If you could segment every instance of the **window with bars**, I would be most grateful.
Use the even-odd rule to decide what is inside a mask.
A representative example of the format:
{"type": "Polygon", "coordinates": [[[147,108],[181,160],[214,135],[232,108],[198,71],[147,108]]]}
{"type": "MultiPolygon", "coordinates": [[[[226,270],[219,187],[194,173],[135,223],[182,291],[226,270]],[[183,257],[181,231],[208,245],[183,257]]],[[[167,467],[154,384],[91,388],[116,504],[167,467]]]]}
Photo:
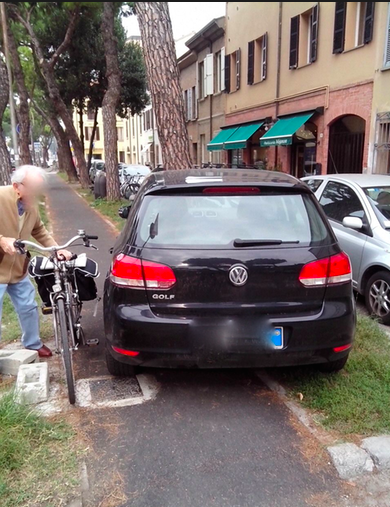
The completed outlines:
{"type": "Polygon", "coordinates": [[[390,112],[386,113],[381,113],[377,115],[376,122],[376,132],[375,153],[374,172],[381,174],[386,174],[390,173],[390,112]]]}

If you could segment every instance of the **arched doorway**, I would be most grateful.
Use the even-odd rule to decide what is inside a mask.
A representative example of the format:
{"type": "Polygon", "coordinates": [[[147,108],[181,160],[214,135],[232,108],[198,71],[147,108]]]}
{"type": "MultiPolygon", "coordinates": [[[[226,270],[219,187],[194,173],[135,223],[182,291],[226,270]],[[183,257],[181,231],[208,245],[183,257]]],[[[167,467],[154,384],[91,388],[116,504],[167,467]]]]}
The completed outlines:
{"type": "Polygon", "coordinates": [[[338,173],[361,173],[363,168],[363,160],[365,129],[365,120],[357,115],[346,115],[339,118],[329,126],[329,132],[328,165],[327,172],[331,174],[338,173]]]}

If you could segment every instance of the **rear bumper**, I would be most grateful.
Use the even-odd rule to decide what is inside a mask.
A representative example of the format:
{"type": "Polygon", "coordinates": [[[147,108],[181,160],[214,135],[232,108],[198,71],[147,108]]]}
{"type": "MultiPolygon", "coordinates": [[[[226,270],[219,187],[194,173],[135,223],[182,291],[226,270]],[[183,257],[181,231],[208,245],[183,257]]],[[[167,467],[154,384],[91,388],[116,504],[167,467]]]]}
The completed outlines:
{"type": "Polygon", "coordinates": [[[134,306],[120,305],[115,308],[105,309],[105,325],[108,350],[116,360],[129,364],[156,367],[183,367],[206,368],[231,367],[271,367],[323,363],[336,360],[348,354],[350,349],[336,353],[333,349],[353,342],[356,320],[355,307],[353,298],[343,298],[339,300],[325,301],[320,312],[314,315],[304,316],[272,317],[261,315],[241,316],[195,317],[161,316],[154,314],[147,305],[134,306]],[[284,349],[275,349],[269,337],[269,332],[276,326],[282,326],[284,330],[284,349]],[[115,352],[113,346],[122,349],[140,352],[137,356],[131,357],[115,352]]]}

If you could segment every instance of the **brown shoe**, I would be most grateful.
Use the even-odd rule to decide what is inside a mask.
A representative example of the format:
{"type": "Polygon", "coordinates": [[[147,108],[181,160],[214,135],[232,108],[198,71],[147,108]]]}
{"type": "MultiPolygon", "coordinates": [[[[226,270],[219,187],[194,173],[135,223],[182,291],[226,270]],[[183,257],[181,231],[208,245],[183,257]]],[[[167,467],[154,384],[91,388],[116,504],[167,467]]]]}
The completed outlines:
{"type": "Polygon", "coordinates": [[[44,345],[39,349],[37,350],[39,357],[47,358],[52,356],[52,351],[45,345],[44,345]]]}

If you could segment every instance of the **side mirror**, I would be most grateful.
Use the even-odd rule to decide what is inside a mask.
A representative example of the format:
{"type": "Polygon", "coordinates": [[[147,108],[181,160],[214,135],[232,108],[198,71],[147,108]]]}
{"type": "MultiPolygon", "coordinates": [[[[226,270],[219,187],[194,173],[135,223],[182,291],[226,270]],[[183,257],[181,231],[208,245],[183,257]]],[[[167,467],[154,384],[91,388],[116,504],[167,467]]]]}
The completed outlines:
{"type": "Polygon", "coordinates": [[[119,217],[121,217],[123,219],[127,219],[129,215],[130,210],[130,206],[123,206],[125,207],[121,207],[118,212],[119,217]]]}
{"type": "Polygon", "coordinates": [[[342,223],[344,227],[359,231],[363,229],[364,225],[362,219],[361,219],[357,217],[348,216],[343,219],[342,223]]]}

